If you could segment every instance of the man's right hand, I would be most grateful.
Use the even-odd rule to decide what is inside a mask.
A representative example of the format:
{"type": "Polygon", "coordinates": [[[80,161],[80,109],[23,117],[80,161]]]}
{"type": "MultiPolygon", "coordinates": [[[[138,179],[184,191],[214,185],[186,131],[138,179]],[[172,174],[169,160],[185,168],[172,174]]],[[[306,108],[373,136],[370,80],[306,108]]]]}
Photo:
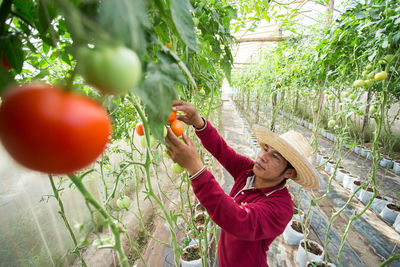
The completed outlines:
{"type": "Polygon", "coordinates": [[[204,121],[195,108],[192,104],[185,102],[181,100],[175,100],[177,101],[173,101],[173,110],[177,111],[181,111],[185,114],[179,115],[177,115],[177,119],[180,120],[189,125],[193,125],[195,128],[199,129],[203,127],[204,125],[204,121]]]}

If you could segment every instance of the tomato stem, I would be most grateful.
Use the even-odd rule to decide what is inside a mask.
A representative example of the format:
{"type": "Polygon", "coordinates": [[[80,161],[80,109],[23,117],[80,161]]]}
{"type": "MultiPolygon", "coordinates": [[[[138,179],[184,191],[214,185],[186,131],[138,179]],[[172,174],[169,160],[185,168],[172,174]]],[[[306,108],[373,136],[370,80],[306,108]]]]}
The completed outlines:
{"type": "Polygon", "coordinates": [[[76,254],[81,262],[82,266],[87,266],[85,261],[84,260],[81,256],[78,246],[76,238],[67,218],[65,214],[64,206],[62,201],[59,195],[58,190],[55,185],[52,175],[48,175],[51,186],[55,197],[59,205],[60,209],[59,213],[65,224],[70,235],[73,241],[75,247],[74,250],[74,254],[76,254]]]}
{"type": "Polygon", "coordinates": [[[113,248],[117,251],[120,261],[121,266],[126,267],[130,266],[129,262],[122,248],[121,240],[120,239],[120,235],[123,230],[114,223],[114,219],[112,217],[95,199],[86,188],[83,183],[81,178],[73,174],[70,174],[69,177],[81,193],[86,201],[87,201],[99,211],[106,220],[110,227],[110,229],[114,236],[114,241],[115,243],[113,248]]]}

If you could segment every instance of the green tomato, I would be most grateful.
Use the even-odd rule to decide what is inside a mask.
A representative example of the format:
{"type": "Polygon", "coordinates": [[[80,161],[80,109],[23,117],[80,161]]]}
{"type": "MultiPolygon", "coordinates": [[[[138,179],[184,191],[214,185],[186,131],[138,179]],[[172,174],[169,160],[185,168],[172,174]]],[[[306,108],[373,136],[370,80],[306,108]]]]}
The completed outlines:
{"type": "Polygon", "coordinates": [[[195,17],[193,18],[194,26],[197,27],[199,23],[199,19],[195,17]]]}
{"type": "Polygon", "coordinates": [[[334,96],[329,94],[325,96],[327,97],[326,98],[329,100],[333,100],[334,98],[334,96]]]}
{"type": "Polygon", "coordinates": [[[369,110],[369,113],[372,114],[376,112],[377,110],[376,106],[374,105],[372,105],[369,110]]]}
{"type": "Polygon", "coordinates": [[[357,96],[355,93],[351,93],[353,94],[350,94],[349,98],[352,100],[355,100],[357,96]]]}
{"type": "Polygon", "coordinates": [[[163,132],[163,136],[165,139],[168,133],[167,129],[168,128],[164,127],[163,132]]]}
{"type": "Polygon", "coordinates": [[[374,83],[374,79],[367,79],[369,80],[365,80],[364,85],[364,87],[371,87],[374,83]]]}
{"type": "Polygon", "coordinates": [[[370,72],[367,76],[368,79],[374,79],[375,73],[375,71],[371,71],[373,72],[370,72]]]}
{"type": "Polygon", "coordinates": [[[170,159],[170,157],[166,151],[164,151],[163,154],[164,157],[170,159]]]}
{"type": "Polygon", "coordinates": [[[362,76],[365,77],[367,77],[368,73],[368,71],[366,70],[362,72],[362,76]]]}
{"type": "Polygon", "coordinates": [[[385,80],[388,76],[387,72],[386,71],[383,71],[376,73],[374,77],[376,79],[374,80],[380,81],[385,80]]]}
{"type": "Polygon", "coordinates": [[[78,71],[83,77],[87,83],[95,87],[105,94],[122,94],[131,90],[140,82],[142,74],[141,63],[135,52],[123,46],[112,47],[108,46],[100,46],[93,49],[85,47],[80,48],[77,53],[78,65],[78,71]]]}
{"type": "Polygon", "coordinates": [[[387,64],[387,61],[383,59],[382,59],[378,61],[378,64],[383,65],[387,64]]]}
{"type": "Polygon", "coordinates": [[[117,201],[116,203],[119,209],[124,209],[128,210],[130,206],[131,202],[131,200],[128,196],[124,195],[125,196],[120,197],[117,201]]]}
{"type": "Polygon", "coordinates": [[[328,124],[328,128],[333,128],[335,126],[336,122],[335,120],[329,120],[328,124]]]}
{"type": "Polygon", "coordinates": [[[372,64],[368,64],[365,68],[366,70],[370,70],[374,67],[373,66],[372,64]]]}
{"type": "Polygon", "coordinates": [[[349,97],[351,95],[351,91],[346,91],[344,95],[345,97],[349,97]]]}
{"type": "Polygon", "coordinates": [[[205,94],[205,90],[203,89],[201,89],[198,91],[200,95],[204,96],[205,94]]]}
{"type": "Polygon", "coordinates": [[[364,87],[365,82],[363,81],[365,80],[356,80],[353,82],[353,86],[356,87],[364,87]]]}
{"type": "Polygon", "coordinates": [[[182,173],[184,170],[184,168],[179,165],[180,164],[174,162],[173,164],[172,162],[171,168],[172,172],[178,174],[182,173]]]}
{"type": "MultiPolygon", "coordinates": [[[[140,143],[143,148],[146,148],[147,147],[146,142],[146,138],[145,136],[141,136],[140,139],[140,143]]],[[[150,136],[150,148],[153,148],[154,147],[156,143],[156,139],[151,135],[150,136]]]]}

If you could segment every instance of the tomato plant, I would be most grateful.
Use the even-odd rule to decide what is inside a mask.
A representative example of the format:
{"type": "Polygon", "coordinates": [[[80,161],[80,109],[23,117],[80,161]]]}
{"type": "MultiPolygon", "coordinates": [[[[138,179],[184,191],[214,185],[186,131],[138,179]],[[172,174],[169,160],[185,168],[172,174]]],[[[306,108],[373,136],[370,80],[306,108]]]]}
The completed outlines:
{"type": "Polygon", "coordinates": [[[136,123],[135,129],[136,133],[140,136],[143,136],[144,134],[143,124],[142,123],[138,123],[137,125],[136,123]]]}
{"type": "Polygon", "coordinates": [[[94,161],[104,150],[111,135],[111,121],[107,113],[101,105],[89,98],[75,93],[63,91],[59,88],[41,83],[25,84],[18,88],[11,88],[4,97],[0,109],[0,138],[5,148],[14,159],[25,167],[42,172],[62,174],[71,173],[85,167],[94,161]]]}
{"type": "Polygon", "coordinates": [[[87,82],[106,94],[122,94],[131,90],[140,82],[142,73],[140,60],[134,51],[122,46],[113,47],[107,46],[100,46],[93,49],[83,47],[78,50],[78,72],[84,77],[87,82]]]}
{"type": "Polygon", "coordinates": [[[127,196],[125,195],[118,198],[116,203],[119,209],[124,209],[128,210],[130,206],[131,202],[131,199],[127,196]]]}
{"type": "Polygon", "coordinates": [[[184,123],[178,120],[174,120],[171,124],[171,129],[174,133],[178,137],[182,135],[184,131],[184,123]]]}

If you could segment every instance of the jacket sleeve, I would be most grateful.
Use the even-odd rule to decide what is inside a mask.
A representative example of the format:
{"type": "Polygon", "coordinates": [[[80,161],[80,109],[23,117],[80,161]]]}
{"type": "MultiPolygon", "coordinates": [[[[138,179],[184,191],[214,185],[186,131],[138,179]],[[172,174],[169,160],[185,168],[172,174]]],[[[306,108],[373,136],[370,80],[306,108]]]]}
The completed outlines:
{"type": "Polygon", "coordinates": [[[231,148],[219,134],[217,130],[211,124],[207,119],[206,126],[203,130],[199,131],[197,130],[195,131],[202,144],[222,165],[234,178],[236,180],[240,172],[251,169],[254,163],[251,159],[237,153],[231,148]]]}
{"type": "Polygon", "coordinates": [[[206,209],[212,220],[227,232],[243,240],[252,240],[252,241],[270,238],[274,238],[282,233],[292,217],[293,213],[293,204],[286,190],[286,195],[284,189],[270,196],[264,200],[256,203],[250,203],[244,206],[237,202],[231,197],[225,194],[223,190],[216,181],[213,175],[207,170],[192,181],[193,191],[200,202],[206,209]]]}

